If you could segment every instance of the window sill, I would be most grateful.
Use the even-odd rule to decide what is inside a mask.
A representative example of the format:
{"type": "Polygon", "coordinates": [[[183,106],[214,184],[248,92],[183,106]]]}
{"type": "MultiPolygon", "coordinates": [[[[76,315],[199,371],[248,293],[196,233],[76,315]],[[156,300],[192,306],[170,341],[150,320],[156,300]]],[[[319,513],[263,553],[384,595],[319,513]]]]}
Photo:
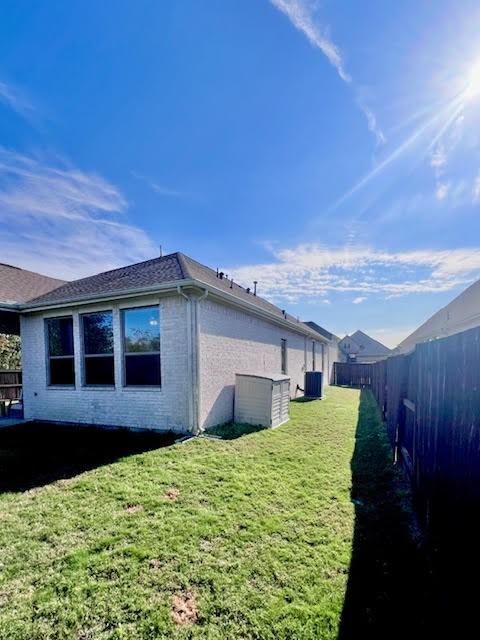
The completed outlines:
{"type": "Polygon", "coordinates": [[[49,390],[75,390],[77,386],[73,385],[62,385],[58,384],[60,385],[47,385],[46,389],[49,390]]]}
{"type": "Polygon", "coordinates": [[[82,385],[82,390],[105,391],[115,391],[116,389],[115,385],[82,385]]]}
{"type": "Polygon", "coordinates": [[[143,391],[147,392],[149,391],[160,392],[163,388],[159,385],[140,385],[136,386],[134,385],[130,385],[128,386],[124,386],[122,387],[122,391],[131,392],[139,391],[143,391]]]}

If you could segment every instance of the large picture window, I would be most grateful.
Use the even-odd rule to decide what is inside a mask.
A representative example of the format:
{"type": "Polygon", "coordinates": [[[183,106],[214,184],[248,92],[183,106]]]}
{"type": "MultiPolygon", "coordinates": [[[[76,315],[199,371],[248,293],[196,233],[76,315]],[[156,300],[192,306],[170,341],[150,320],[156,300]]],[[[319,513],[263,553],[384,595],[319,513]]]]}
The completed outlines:
{"type": "Polygon", "coordinates": [[[160,325],[159,310],[158,306],[122,310],[124,343],[124,380],[126,386],[161,386],[160,336],[160,325]]]}
{"type": "Polygon", "coordinates": [[[84,384],[88,386],[95,385],[114,385],[114,351],[113,328],[113,320],[111,311],[82,314],[84,361],[84,384]]]}
{"type": "Polygon", "coordinates": [[[75,385],[75,379],[74,352],[73,333],[73,321],[72,317],[63,317],[61,318],[50,318],[45,320],[46,324],[48,355],[48,381],[49,385],[75,385]]]}

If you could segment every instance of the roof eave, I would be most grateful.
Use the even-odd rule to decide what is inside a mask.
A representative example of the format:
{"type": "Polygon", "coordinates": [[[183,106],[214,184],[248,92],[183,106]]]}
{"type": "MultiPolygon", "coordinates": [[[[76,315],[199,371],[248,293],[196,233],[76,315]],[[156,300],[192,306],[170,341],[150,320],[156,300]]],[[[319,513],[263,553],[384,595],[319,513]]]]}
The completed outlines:
{"type": "Polygon", "coordinates": [[[74,307],[80,304],[91,304],[112,299],[119,300],[148,294],[176,292],[179,286],[184,287],[191,286],[200,288],[221,299],[262,317],[266,318],[301,334],[309,336],[320,342],[328,344],[329,340],[300,321],[294,322],[286,318],[282,318],[250,302],[243,300],[236,296],[204,282],[200,280],[190,278],[177,280],[151,286],[123,290],[109,291],[95,295],[78,296],[61,301],[43,302],[32,304],[27,302],[17,306],[17,310],[23,313],[28,313],[51,310],[68,307],[74,307]]]}

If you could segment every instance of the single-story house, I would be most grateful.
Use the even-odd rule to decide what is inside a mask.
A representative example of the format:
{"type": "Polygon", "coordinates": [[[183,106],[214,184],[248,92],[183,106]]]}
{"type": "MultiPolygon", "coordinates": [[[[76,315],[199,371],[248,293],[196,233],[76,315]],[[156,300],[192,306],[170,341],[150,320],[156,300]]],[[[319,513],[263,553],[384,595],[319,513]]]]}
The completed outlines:
{"type": "Polygon", "coordinates": [[[243,288],[221,272],[213,270],[179,252],[59,285],[23,301],[10,301],[8,311],[20,316],[25,419],[198,433],[210,426],[230,421],[233,417],[235,373],[286,373],[291,379],[291,396],[301,395],[305,371],[321,369],[325,362],[324,350],[330,341],[311,327],[257,295],[255,289],[243,288]]]}
{"type": "Polygon", "coordinates": [[[322,353],[322,371],[325,375],[325,383],[329,384],[333,382],[332,375],[333,377],[333,367],[334,363],[340,361],[340,353],[339,346],[340,338],[315,322],[313,321],[307,321],[306,324],[315,331],[325,338],[327,342],[324,346],[322,353]]]}
{"type": "Polygon", "coordinates": [[[338,346],[342,357],[341,360],[345,362],[370,363],[378,361],[387,358],[392,354],[392,350],[362,331],[358,330],[351,335],[347,335],[339,341],[338,346]]]}
{"type": "Polygon", "coordinates": [[[415,349],[416,344],[455,334],[480,325],[480,280],[477,280],[449,303],[434,314],[419,327],[402,341],[395,350],[395,353],[403,354],[411,352],[415,349]]]}

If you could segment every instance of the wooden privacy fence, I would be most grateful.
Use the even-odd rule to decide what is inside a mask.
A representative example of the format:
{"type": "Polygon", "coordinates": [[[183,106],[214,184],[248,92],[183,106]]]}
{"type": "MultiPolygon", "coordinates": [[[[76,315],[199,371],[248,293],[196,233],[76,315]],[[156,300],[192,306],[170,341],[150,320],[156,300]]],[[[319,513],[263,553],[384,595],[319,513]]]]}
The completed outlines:
{"type": "MultiPolygon", "coordinates": [[[[473,513],[474,506],[480,504],[480,326],[448,337],[417,345],[414,353],[392,357],[371,365],[371,379],[370,386],[385,420],[390,441],[411,477],[414,498],[420,515],[428,526],[440,520],[451,519],[453,512],[468,506],[468,512],[473,513]]],[[[356,370],[352,369],[351,386],[359,386],[356,370]]],[[[340,367],[343,376],[338,384],[348,384],[345,378],[346,368],[340,367]]]]}
{"type": "Polygon", "coordinates": [[[22,372],[19,370],[0,370],[0,415],[4,414],[6,405],[11,403],[11,401],[20,399],[22,387],[22,372]]]}
{"type": "Polygon", "coordinates": [[[335,362],[334,365],[333,376],[334,384],[340,386],[349,386],[360,387],[371,386],[372,372],[372,364],[346,363],[335,362]]]}

